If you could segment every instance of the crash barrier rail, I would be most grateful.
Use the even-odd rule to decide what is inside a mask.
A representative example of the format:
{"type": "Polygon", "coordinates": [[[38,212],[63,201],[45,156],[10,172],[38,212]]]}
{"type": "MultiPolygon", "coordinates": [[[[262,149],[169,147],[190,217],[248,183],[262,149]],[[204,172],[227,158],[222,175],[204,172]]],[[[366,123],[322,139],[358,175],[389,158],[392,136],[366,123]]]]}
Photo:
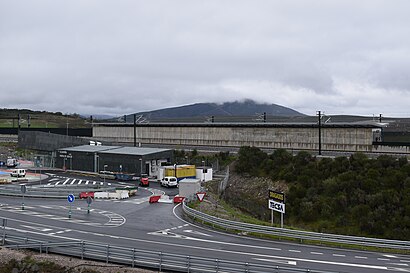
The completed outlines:
{"type": "Polygon", "coordinates": [[[12,249],[30,249],[38,251],[41,253],[53,253],[66,255],[76,257],[83,259],[89,259],[135,267],[155,268],[160,272],[164,271],[181,272],[213,272],[236,273],[252,272],[255,273],[267,273],[271,272],[280,273],[299,273],[303,272],[318,273],[337,273],[337,272],[278,266],[274,266],[270,264],[239,262],[221,259],[216,259],[176,254],[132,248],[128,248],[92,242],[84,241],[47,242],[35,240],[25,237],[15,236],[7,234],[5,237],[5,247],[12,249]]]}
{"type": "MultiPolygon", "coordinates": [[[[25,197],[30,197],[53,198],[67,198],[67,194],[74,194],[78,196],[80,192],[101,191],[115,191],[115,187],[107,187],[103,185],[83,185],[55,186],[45,186],[26,186],[26,191],[24,194],[25,197]]],[[[2,185],[0,188],[0,195],[17,196],[23,196],[23,193],[21,191],[21,185],[2,185]]]]}
{"type": "Polygon", "coordinates": [[[183,212],[187,215],[193,218],[212,225],[229,230],[239,231],[251,233],[271,235],[282,239],[298,240],[302,243],[305,241],[320,243],[328,243],[340,245],[351,245],[390,249],[396,249],[408,251],[410,250],[410,241],[406,241],[382,239],[365,237],[320,233],[297,230],[258,225],[228,220],[209,215],[191,208],[184,201],[182,204],[183,212]]]}

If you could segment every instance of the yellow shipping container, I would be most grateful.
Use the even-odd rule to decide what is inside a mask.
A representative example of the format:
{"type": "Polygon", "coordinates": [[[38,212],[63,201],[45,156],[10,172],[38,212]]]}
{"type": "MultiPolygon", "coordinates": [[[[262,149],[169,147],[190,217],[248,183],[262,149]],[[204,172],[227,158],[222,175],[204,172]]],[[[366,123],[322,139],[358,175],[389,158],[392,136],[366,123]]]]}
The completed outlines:
{"type": "Polygon", "coordinates": [[[182,179],[183,178],[195,178],[196,176],[196,169],[195,165],[178,165],[176,169],[176,175],[175,174],[175,168],[173,167],[167,167],[165,170],[165,176],[175,176],[179,179],[178,180],[182,179]]]}

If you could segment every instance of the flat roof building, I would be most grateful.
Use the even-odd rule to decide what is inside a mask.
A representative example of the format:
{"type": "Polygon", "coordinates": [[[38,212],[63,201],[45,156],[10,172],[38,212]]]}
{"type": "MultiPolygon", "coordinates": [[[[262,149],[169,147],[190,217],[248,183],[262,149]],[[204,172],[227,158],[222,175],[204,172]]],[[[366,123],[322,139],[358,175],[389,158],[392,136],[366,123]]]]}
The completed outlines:
{"type": "Polygon", "coordinates": [[[82,146],[70,147],[57,150],[56,167],[65,169],[85,171],[94,172],[98,172],[102,170],[117,172],[132,173],[139,175],[143,173],[150,175],[156,172],[158,167],[166,163],[172,162],[173,158],[173,150],[166,149],[139,147],[105,146],[80,145],[82,146]]]}

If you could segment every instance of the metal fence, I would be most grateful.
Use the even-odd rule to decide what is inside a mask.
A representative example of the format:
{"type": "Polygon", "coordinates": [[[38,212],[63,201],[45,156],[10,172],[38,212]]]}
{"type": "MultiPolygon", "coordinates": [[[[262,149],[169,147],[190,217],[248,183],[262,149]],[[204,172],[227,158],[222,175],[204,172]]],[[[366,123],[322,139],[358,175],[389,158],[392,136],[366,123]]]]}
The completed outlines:
{"type": "Polygon", "coordinates": [[[410,251],[410,241],[391,240],[365,237],[350,236],[333,234],[321,233],[280,228],[245,223],[227,220],[212,216],[198,211],[187,206],[185,201],[182,206],[185,214],[200,221],[225,229],[245,232],[269,235],[285,239],[297,240],[301,242],[306,241],[322,243],[329,243],[339,245],[351,245],[391,249],[396,249],[410,251]]]}
{"type": "Polygon", "coordinates": [[[215,259],[169,253],[132,248],[128,248],[85,241],[48,242],[40,241],[25,237],[15,236],[7,234],[5,237],[5,247],[13,249],[31,249],[39,251],[41,253],[54,253],[72,256],[84,259],[89,259],[135,267],[143,267],[156,269],[160,271],[187,272],[213,272],[236,273],[268,273],[272,272],[279,273],[299,273],[303,272],[318,273],[339,273],[332,271],[324,271],[289,267],[275,266],[267,264],[253,263],[232,261],[221,259],[215,259]]]}

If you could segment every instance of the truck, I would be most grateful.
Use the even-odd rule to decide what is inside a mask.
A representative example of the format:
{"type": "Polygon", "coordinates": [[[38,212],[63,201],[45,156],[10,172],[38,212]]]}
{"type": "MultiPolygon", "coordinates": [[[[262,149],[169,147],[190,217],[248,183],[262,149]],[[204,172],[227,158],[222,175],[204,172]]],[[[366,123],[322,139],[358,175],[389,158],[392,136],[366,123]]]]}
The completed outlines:
{"type": "Polygon", "coordinates": [[[26,170],[24,169],[16,169],[14,170],[10,173],[11,178],[12,177],[17,177],[17,178],[21,177],[25,177],[26,175],[26,170]]]}
{"type": "Polygon", "coordinates": [[[142,186],[147,186],[148,188],[149,184],[149,179],[147,174],[141,174],[139,185],[142,186]]]}
{"type": "Polygon", "coordinates": [[[160,168],[159,173],[159,177],[157,177],[158,181],[162,181],[163,178],[169,176],[177,177],[178,181],[185,178],[196,178],[196,169],[195,165],[176,165],[172,166],[164,166],[160,168]]]}
{"type": "Polygon", "coordinates": [[[8,159],[7,157],[6,166],[9,168],[13,168],[17,166],[18,164],[18,163],[17,159],[9,157],[8,159]]]}

